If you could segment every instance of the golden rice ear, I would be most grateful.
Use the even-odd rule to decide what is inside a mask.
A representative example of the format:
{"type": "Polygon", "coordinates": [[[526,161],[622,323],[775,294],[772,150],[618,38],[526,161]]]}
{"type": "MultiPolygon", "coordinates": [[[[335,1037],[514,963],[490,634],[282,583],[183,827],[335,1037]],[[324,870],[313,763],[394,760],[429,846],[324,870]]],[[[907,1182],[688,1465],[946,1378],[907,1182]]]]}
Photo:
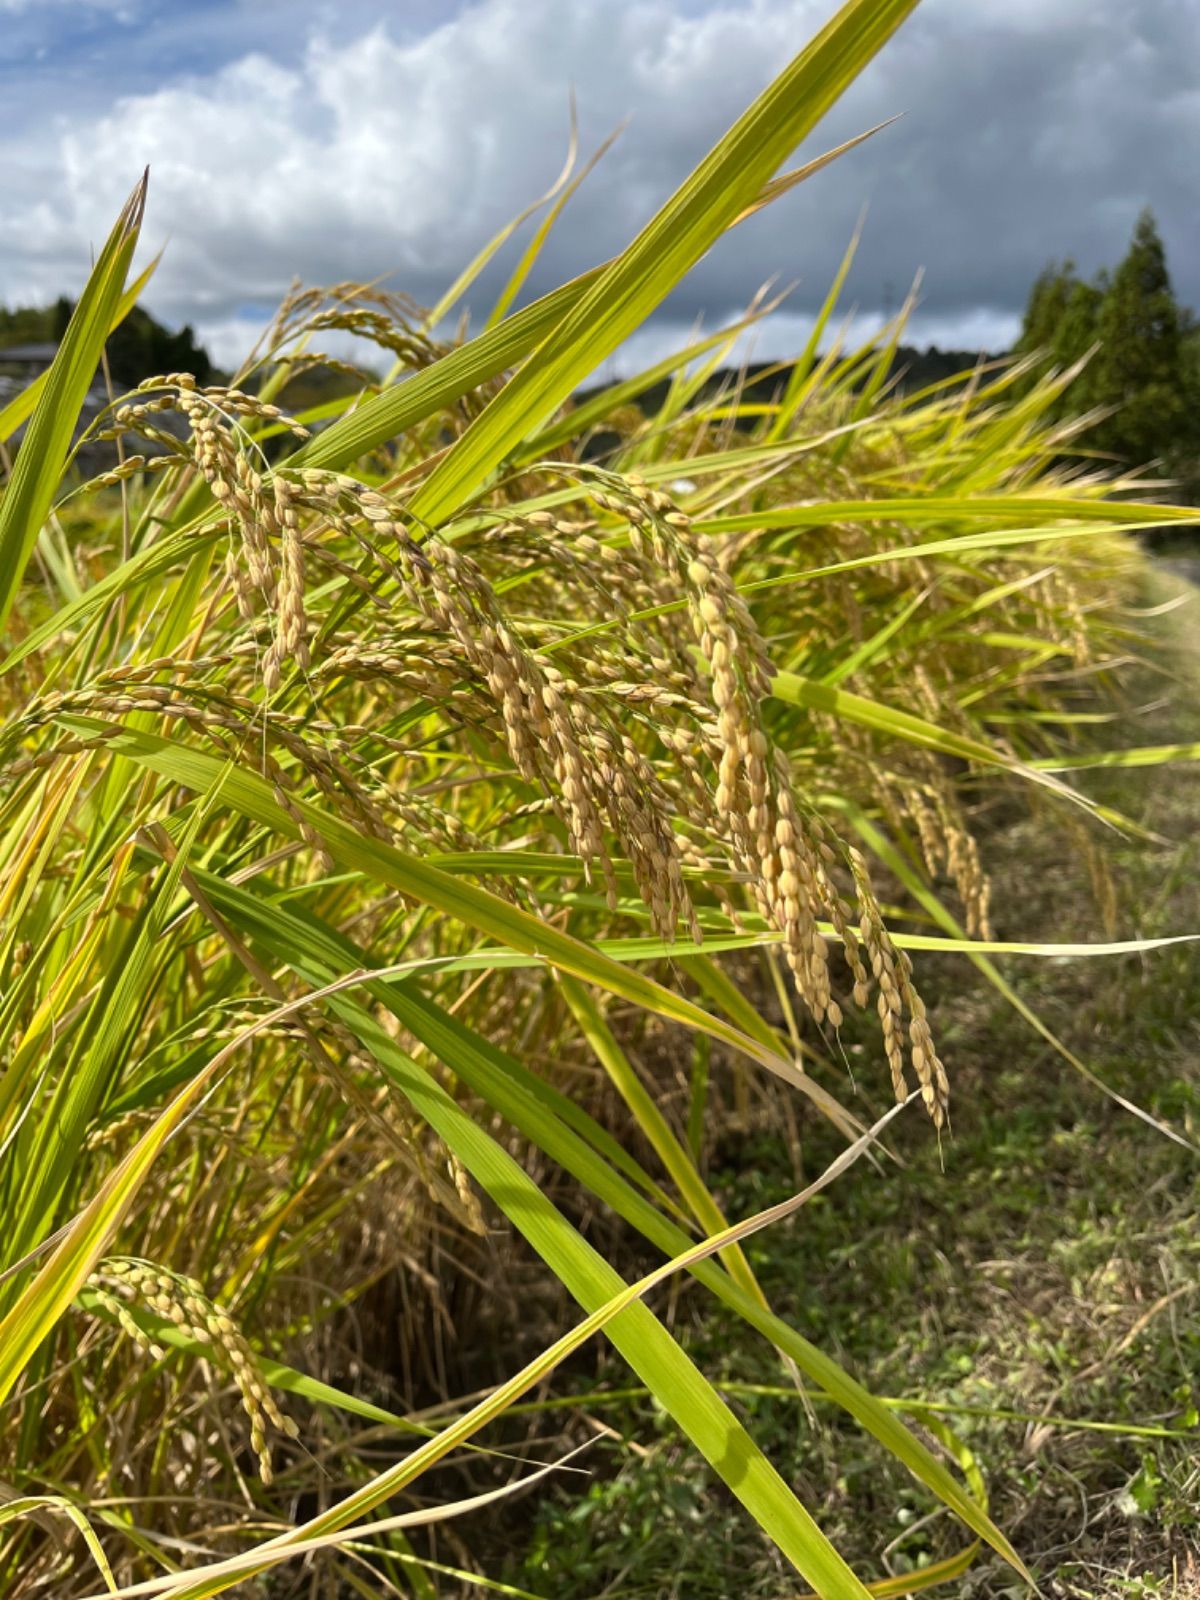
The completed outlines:
{"type": "Polygon", "coordinates": [[[859,949],[860,937],[880,990],[879,1014],[896,1098],[905,1099],[903,1020],[907,1014],[910,1056],[927,1110],[939,1128],[945,1121],[947,1086],[906,956],[893,949],[860,851],[851,855],[815,812],[797,803],[787,755],[771,746],[761,712],[776,673],[766,642],[712,542],[662,490],[650,487],[641,475],[609,473],[590,494],[594,504],[626,521],[632,550],[647,564],[667,571],[681,588],[702,672],[694,681],[690,698],[705,705],[711,724],[712,779],[691,787],[710,838],[731,852],[735,867],[749,880],[758,912],[780,934],[784,954],[804,1003],[815,1021],[839,1029],[845,1019],[832,989],[824,918],[831,922],[850,970],[855,1003],[868,1004],[872,981],[859,949]],[[858,926],[834,879],[838,865],[852,873],[858,905],[858,926]]]}
{"type": "Polygon", "coordinates": [[[157,1359],[163,1359],[164,1351],[130,1313],[128,1301],[141,1306],[177,1330],[187,1342],[198,1345],[231,1373],[250,1425],[250,1441],[264,1485],[272,1481],[272,1461],[266,1433],[270,1425],[294,1440],[300,1435],[296,1423],[281,1412],[266,1382],[253,1351],[227,1312],[207,1296],[198,1281],[133,1258],[111,1257],[102,1261],[87,1282],[97,1294],[102,1305],[114,1315],[122,1330],[157,1359]],[[107,1287],[112,1283],[128,1297],[122,1300],[107,1287]]]}

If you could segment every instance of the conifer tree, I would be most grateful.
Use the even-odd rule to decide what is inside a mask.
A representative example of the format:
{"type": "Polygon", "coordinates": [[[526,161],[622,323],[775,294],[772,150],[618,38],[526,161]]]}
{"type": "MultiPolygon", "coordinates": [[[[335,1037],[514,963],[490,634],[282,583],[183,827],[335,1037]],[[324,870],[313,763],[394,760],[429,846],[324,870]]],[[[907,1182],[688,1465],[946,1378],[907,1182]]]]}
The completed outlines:
{"type": "Polygon", "coordinates": [[[1059,417],[1075,417],[1101,403],[1095,381],[1096,348],[1099,340],[1099,318],[1106,287],[1106,281],[1102,278],[1095,283],[1077,280],[1072,284],[1060,317],[1047,342],[1055,367],[1063,372],[1083,362],[1082,369],[1058,400],[1055,410],[1059,417]]]}
{"type": "Polygon", "coordinates": [[[1114,274],[1100,306],[1096,327],[1100,343],[1090,384],[1093,403],[1114,407],[1113,415],[1098,426],[1094,442],[1135,466],[1170,454],[1184,442],[1190,422],[1186,400],[1180,311],[1173,294],[1163,248],[1152,214],[1146,209],[1138,220],[1129,250],[1114,274]]]}
{"type": "MultiPolygon", "coordinates": [[[[1140,215],[1127,254],[1111,278],[1104,272],[1091,282],[1078,278],[1072,261],[1047,266],[1032,287],[1015,353],[1048,355],[1059,372],[1094,354],[1057,402],[1053,415],[1071,419],[1095,408],[1109,412],[1082,437],[1086,447],[1110,453],[1128,467],[1142,467],[1155,460],[1163,462],[1171,475],[1191,483],[1200,470],[1200,327],[1175,298],[1165,260],[1165,251],[1150,209],[1140,215]]],[[[1039,374],[1032,373],[1023,387],[1030,388],[1039,374]]]]}
{"type": "Polygon", "coordinates": [[[1021,332],[1014,348],[1016,354],[1027,355],[1044,352],[1052,348],[1072,293],[1078,281],[1074,263],[1068,259],[1060,265],[1052,262],[1039,274],[1031,289],[1024,314],[1021,332]]]}

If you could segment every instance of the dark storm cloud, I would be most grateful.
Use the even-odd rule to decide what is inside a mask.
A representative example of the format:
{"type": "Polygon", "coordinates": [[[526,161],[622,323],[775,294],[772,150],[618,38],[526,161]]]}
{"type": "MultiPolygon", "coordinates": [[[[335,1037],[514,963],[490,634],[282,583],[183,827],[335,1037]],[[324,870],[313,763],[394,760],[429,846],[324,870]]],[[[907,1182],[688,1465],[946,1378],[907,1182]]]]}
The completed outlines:
{"type": "MultiPolygon", "coordinates": [[[[530,287],[541,290],[621,247],[728,124],[829,14],[829,3],[648,0],[492,0],[460,8],[375,3],[258,5],[222,0],[182,12],[143,0],[87,6],[92,51],[100,18],[138,37],[126,80],[112,51],[97,82],[68,53],[44,43],[35,64],[28,2],[0,0],[31,42],[27,74],[4,62],[11,115],[0,148],[11,186],[0,258],[0,296],[9,300],[70,289],[141,164],[152,163],[151,240],[172,239],[150,303],[228,344],[245,317],[272,303],[296,272],[311,282],[387,274],[428,302],[493,230],[551,179],[564,153],[568,88],[576,89],[584,141],[594,142],[628,115],[630,125],[555,232],[530,287]],[[50,112],[56,59],[88,91],[50,112]],[[147,77],[150,46],[161,64],[157,84],[147,77]]],[[[811,154],[897,112],[904,118],[718,246],[670,301],[658,326],[729,314],[768,276],[800,280],[789,306],[795,326],[819,303],[864,202],[869,220],[847,295],[868,311],[898,302],[922,266],[925,329],[995,343],[1010,332],[1032,277],[1049,256],[1073,255],[1085,271],[1118,258],[1140,206],[1155,206],[1182,297],[1200,303],[1200,0],[927,0],[800,154],[811,154]]],[[[68,9],[39,0],[38,16],[68,9]]]]}

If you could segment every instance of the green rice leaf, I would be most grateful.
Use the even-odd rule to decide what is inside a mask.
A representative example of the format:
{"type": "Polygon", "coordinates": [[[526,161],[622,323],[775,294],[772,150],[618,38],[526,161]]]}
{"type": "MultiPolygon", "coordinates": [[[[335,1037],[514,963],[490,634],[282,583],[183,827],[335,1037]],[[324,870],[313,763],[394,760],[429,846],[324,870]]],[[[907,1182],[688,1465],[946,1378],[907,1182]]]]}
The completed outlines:
{"type": "Polygon", "coordinates": [[[0,633],[4,629],[27,564],[53,500],[85,397],[94,379],[107,335],[116,320],[128,271],[138,239],[144,209],[147,179],[145,175],[128,199],[98,259],[46,377],[0,507],[0,633]]]}
{"type": "MultiPolygon", "coordinates": [[[[39,375],[0,410],[0,442],[6,441],[33,415],[51,379],[51,371],[47,370],[39,375]]],[[[157,255],[120,298],[108,329],[110,334],[119,326],[137,303],[157,268],[161,257],[157,255]]]]}
{"type": "MultiPolygon", "coordinates": [[[[687,1235],[632,1188],[535,1090],[536,1075],[404,981],[371,980],[367,992],[387,1006],[404,1026],[501,1115],[669,1256],[677,1256],[688,1247],[687,1235]]],[[[832,1396],[917,1477],[1012,1564],[1023,1571],[1011,1545],[944,1468],[897,1419],[845,1371],[765,1306],[760,1296],[748,1292],[714,1261],[702,1260],[690,1267],[695,1276],[832,1396]]],[[[245,891],[209,877],[205,888],[238,926],[311,982],[322,983],[335,972],[370,971],[366,953],[312,917],[275,905],[265,905],[245,891]]]]}
{"type": "MultiPolygon", "coordinates": [[[[336,861],[378,883],[383,883],[524,954],[536,956],[562,971],[606,989],[671,1020],[708,1032],[800,1087],[807,1087],[804,1076],[792,1065],[692,1003],[485,890],[452,877],[423,860],[361,833],[339,818],[303,801],[295,803],[298,813],[317,834],[336,861]]],[[[275,801],[270,784],[244,767],[232,768],[210,754],[159,737],[91,718],[64,716],[58,720],[86,736],[104,737],[108,749],[205,796],[220,789],[223,803],[290,838],[299,838],[298,823],[275,801]]]]}
{"type": "Polygon", "coordinates": [[[432,526],[444,522],[480,486],[512,447],[541,422],[649,315],[694,264],[751,203],[781,161],[812,128],[912,10],[916,0],[850,0],[745,113],[628,248],[595,280],[538,351],[538,358],[524,366],[457,443],[416,496],[410,508],[413,518],[432,526]]]}

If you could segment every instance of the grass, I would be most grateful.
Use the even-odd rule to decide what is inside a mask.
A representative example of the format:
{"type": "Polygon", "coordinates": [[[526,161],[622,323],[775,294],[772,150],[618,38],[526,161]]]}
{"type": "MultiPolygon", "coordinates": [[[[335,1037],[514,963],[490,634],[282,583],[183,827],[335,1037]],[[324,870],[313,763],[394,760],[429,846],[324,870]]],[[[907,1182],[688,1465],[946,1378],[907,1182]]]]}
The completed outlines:
{"type": "MultiPolygon", "coordinates": [[[[1132,1575],[1183,1572],[1197,1540],[1195,1465],[1195,1177],[1152,1132],[1113,1111],[1041,1053],[977,989],[950,1002],[967,1013],[954,1033],[955,1058],[970,1073],[971,1105],[959,1112],[942,1168],[929,1148],[904,1149],[908,1171],[842,1188],[750,1258],[771,1301],[880,1394],[934,1402],[980,1463],[998,1522],[1011,1529],[1034,1574],[1070,1596],[1136,1594],[1132,1575]],[[1071,1418],[1111,1425],[1112,1436],[1069,1426],[1071,1418]],[[1019,1060],[1021,1069],[994,1072],[996,1056],[1019,1060]],[[1162,1427],[1181,1437],[1138,1437],[1138,1429],[1162,1427]]],[[[588,1457],[598,1479],[585,1496],[560,1489],[542,1508],[517,1574],[527,1588],[553,1594],[724,1594],[735,1576],[748,1594],[794,1595],[796,1586],[763,1546],[754,1547],[710,1477],[689,1460],[668,1422],[646,1402],[606,1403],[598,1396],[622,1383],[611,1365],[579,1389],[579,1409],[594,1425],[615,1430],[588,1457]]],[[[820,1408],[812,1428],[777,1365],[746,1351],[735,1334],[682,1303],[677,1313],[688,1350],[727,1390],[841,1547],[867,1571],[912,1572],[951,1553],[962,1541],[904,1477],[884,1472],[877,1454],[820,1408]]],[[[710,1176],[731,1214],[769,1204],[795,1183],[786,1141],[754,1132],[729,1137],[710,1176]]],[[[1192,1053],[1180,1053],[1134,1073],[1121,1052],[1091,1051],[1090,1060],[1145,1103],[1194,1124],[1198,1110],[1192,1053]]],[[[1147,984],[1127,1043],[1148,1051],[1177,1020],[1175,994],[1147,984]]],[[[1011,1585],[990,1566],[963,1592],[1005,1594],[1011,1585]]],[[[1102,1008],[1089,995],[1076,1043],[1102,1008]]],[[[1045,1005],[1081,999],[1046,987],[1045,1005]]]]}
{"type": "MultiPolygon", "coordinates": [[[[112,470],[80,483],[73,435],[81,386],[123,308],[147,190],[143,181],[115,226],[47,378],[0,415],[0,436],[29,425],[0,502],[0,610],[7,622],[0,735],[0,1406],[0,1593],[205,1597],[236,1587],[333,1595],[494,1585],[472,1515],[520,1517],[514,1497],[567,1465],[512,1430],[587,1366],[600,1334],[649,1400],[640,1493],[654,1500],[658,1429],[671,1419],[671,1483],[719,1479],[729,1541],[830,1600],[861,1600],[880,1552],[858,1507],[943,1508],[960,1554],[919,1578],[961,1579],[993,1551],[1018,1583],[1028,1572],[959,1434],[923,1411],[916,1422],[854,1377],[863,1357],[824,1309],[861,1292],[877,1141],[895,1142],[946,1193],[937,1151],[1008,1149],[981,1111],[999,1078],[973,1088],[964,959],[989,980],[1009,1039],[1014,997],[992,962],[1017,945],[1049,962],[1114,960],[1102,845],[1140,833],[1085,765],[1098,755],[1168,770],[1190,758],[1120,721],[1148,621],[1130,611],[1144,568],[1129,533],[1186,519],[1139,480],[1063,466],[1072,433],[1045,421],[1065,378],[1049,372],[1017,400],[1011,368],[899,396],[887,384],[902,321],[858,349],[832,330],[837,287],[778,399],[764,408],[708,386],[729,345],[681,352],[652,416],[634,403],[664,368],[573,408],[569,396],[721,234],[838,155],[773,174],[912,8],[910,0],[851,0],[732,128],[624,253],[570,284],[447,344],[438,329],[489,256],[486,250],[432,313],[353,283],[293,295],[231,385],[161,374],[114,402],[92,431],[115,452],[112,470]],[[1002,823],[1030,813],[1055,861],[1071,848],[1097,870],[1097,910],[1042,924],[984,858],[1002,823]],[[390,374],[297,419],[277,403],[331,328],[355,331],[396,358],[390,374]],[[771,1393],[747,1408],[745,1385],[802,1381],[852,1420],[801,1473],[771,1393]],[[827,1293],[801,1296],[763,1240],[786,1223],[820,1243],[827,1293]],[[488,1347],[504,1293],[547,1308],[534,1338],[488,1347]],[[685,1330],[672,1307],[705,1307],[685,1330]]],[[[1128,949],[1169,974],[1185,947],[1155,943],[1136,904],[1128,949]]],[[[1042,1088],[1013,1048],[1009,1106],[1035,1108],[1042,1088]]],[[[1193,1111],[1184,1091],[1149,1112],[1178,1131],[1193,1111]]],[[[1061,1074],[1067,1047],[1016,997],[1061,1074]]],[[[944,1225],[966,1242],[966,1172],[944,1225]]],[[[905,1284],[922,1253],[914,1241],[888,1271],[905,1284]]],[[[1191,1154],[1154,1132],[1181,1173],[1191,1154]]]]}

